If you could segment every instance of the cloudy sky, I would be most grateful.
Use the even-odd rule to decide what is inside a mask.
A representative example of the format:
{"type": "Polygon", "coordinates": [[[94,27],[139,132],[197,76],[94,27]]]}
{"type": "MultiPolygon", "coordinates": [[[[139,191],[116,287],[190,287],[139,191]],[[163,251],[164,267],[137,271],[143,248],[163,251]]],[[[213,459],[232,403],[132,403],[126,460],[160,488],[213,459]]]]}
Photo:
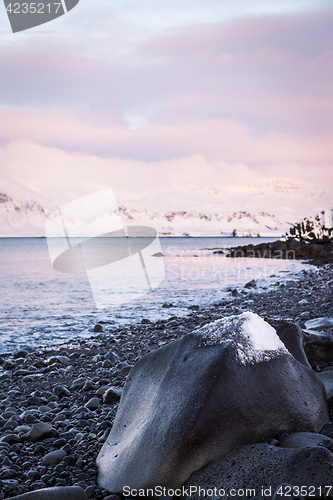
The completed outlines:
{"type": "MultiPolygon", "coordinates": [[[[235,193],[235,186],[263,186],[277,178],[286,179],[307,195],[300,210],[296,203],[288,217],[304,216],[323,206],[333,205],[333,9],[331,0],[81,0],[75,9],[55,21],[25,32],[12,34],[4,6],[0,6],[0,179],[3,185],[24,184],[37,193],[51,193],[54,198],[66,200],[110,186],[122,200],[161,199],[182,206],[177,194],[200,186],[206,193],[229,185],[229,194],[235,193]]],[[[268,196],[260,201],[264,211],[271,201],[268,196]]],[[[223,209],[233,208],[230,195],[223,209]]],[[[196,203],[193,197],[184,198],[184,204],[196,203]]],[[[251,198],[247,192],[246,207],[251,210],[251,198]]],[[[242,199],[235,196],[239,210],[242,199]]]]}

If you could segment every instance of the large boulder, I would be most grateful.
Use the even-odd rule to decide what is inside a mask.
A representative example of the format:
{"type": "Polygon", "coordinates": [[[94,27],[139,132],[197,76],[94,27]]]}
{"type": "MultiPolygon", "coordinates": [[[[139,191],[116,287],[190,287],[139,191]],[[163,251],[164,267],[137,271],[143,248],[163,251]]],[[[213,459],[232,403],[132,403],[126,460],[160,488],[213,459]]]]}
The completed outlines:
{"type": "Polygon", "coordinates": [[[273,327],[251,312],[247,312],[240,315],[220,319],[201,328],[168,345],[156,350],[141,358],[132,370],[126,382],[112,431],[97,457],[98,481],[102,487],[114,493],[121,493],[124,486],[135,488],[152,488],[157,485],[174,488],[183,484],[194,470],[198,470],[240,445],[257,442],[263,438],[275,437],[278,433],[303,431],[318,432],[329,419],[325,390],[316,373],[296,360],[281,341],[273,327]]]}
{"type": "MultiPolygon", "coordinates": [[[[195,471],[183,487],[189,495],[181,497],[188,500],[198,500],[209,497],[213,500],[223,500],[239,498],[250,498],[254,500],[270,499],[281,484],[286,484],[300,488],[303,486],[302,495],[294,488],[295,498],[327,497],[327,493],[331,494],[330,486],[333,473],[333,454],[328,450],[320,446],[304,448],[281,448],[262,443],[258,444],[242,446],[232,451],[217,461],[211,464],[201,471],[195,471]],[[207,496],[202,492],[209,490],[207,496]]],[[[289,499],[293,498],[290,489],[281,488],[276,498],[286,498],[280,493],[289,493],[289,499]]]]}

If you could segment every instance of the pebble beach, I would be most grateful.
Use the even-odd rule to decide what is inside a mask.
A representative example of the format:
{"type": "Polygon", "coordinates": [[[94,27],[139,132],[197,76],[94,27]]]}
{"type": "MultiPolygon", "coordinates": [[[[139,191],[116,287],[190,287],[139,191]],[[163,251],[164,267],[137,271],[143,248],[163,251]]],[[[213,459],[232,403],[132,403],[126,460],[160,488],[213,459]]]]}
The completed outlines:
{"type": "MultiPolygon", "coordinates": [[[[75,338],[64,344],[40,349],[30,348],[13,352],[3,352],[0,356],[0,499],[10,498],[26,492],[53,486],[81,486],[89,498],[110,500],[111,493],[100,488],[97,482],[96,458],[112,427],[122,390],[131,367],[144,355],[216,319],[248,311],[252,311],[268,321],[280,319],[291,321],[304,328],[307,321],[317,318],[331,317],[333,294],[333,266],[329,263],[315,269],[305,269],[299,277],[286,282],[277,281],[265,290],[257,288],[255,282],[249,283],[241,290],[229,290],[229,297],[209,307],[191,306],[191,314],[185,317],[177,317],[177,308],[173,309],[174,315],[168,319],[154,322],[144,318],[140,324],[114,327],[102,322],[96,325],[92,337],[88,339],[75,338]]],[[[313,368],[319,372],[324,366],[314,363],[313,368]]]]}

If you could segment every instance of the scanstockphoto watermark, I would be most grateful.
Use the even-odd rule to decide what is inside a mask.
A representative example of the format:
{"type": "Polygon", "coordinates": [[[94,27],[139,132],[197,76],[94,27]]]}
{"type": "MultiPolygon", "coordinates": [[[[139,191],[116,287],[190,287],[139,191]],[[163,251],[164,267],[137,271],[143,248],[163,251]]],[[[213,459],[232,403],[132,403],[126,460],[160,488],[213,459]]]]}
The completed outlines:
{"type": "Polygon", "coordinates": [[[35,2],[31,1],[17,0],[16,1],[4,0],[5,7],[13,33],[16,33],[36,27],[54,20],[62,16],[74,8],[79,2],[79,0],[44,0],[35,2]]]}
{"type": "MultiPolygon", "coordinates": [[[[160,486],[155,486],[154,488],[138,489],[134,489],[128,486],[124,486],[122,493],[124,497],[136,498],[139,497],[153,497],[151,498],[168,497],[170,498],[175,497],[191,497],[194,495],[197,497],[207,498],[212,497],[236,497],[234,498],[242,497],[247,498],[256,496],[256,489],[250,488],[237,488],[227,489],[214,487],[208,488],[203,488],[199,486],[192,486],[172,489],[160,486]]],[[[262,496],[266,496],[263,490],[262,492],[262,496]]],[[[270,488],[270,494],[273,492],[270,488]]]]}
{"type": "Polygon", "coordinates": [[[165,278],[164,260],[158,235],[154,228],[143,226],[124,226],[112,189],[108,189],[103,191],[84,196],[65,205],[51,213],[47,219],[45,225],[49,254],[54,270],[62,273],[77,274],[85,274],[88,279],[96,305],[97,309],[102,310],[130,302],[150,292],[159,286],[165,278]]]}
{"type": "MultiPolygon", "coordinates": [[[[210,282],[225,286],[237,283],[260,279],[266,279],[276,276],[284,267],[285,255],[279,253],[272,256],[269,254],[265,257],[256,255],[256,258],[251,258],[242,251],[238,252],[237,257],[226,257],[230,252],[230,248],[226,247],[213,252],[208,250],[190,254],[185,250],[174,245],[169,247],[167,252],[166,267],[169,280],[176,280],[198,282],[210,282]]],[[[295,259],[295,251],[288,253],[288,260],[295,259]]]]}
{"type": "Polygon", "coordinates": [[[331,497],[332,485],[320,486],[296,486],[283,483],[277,487],[267,486],[262,486],[258,488],[228,488],[210,487],[206,488],[195,485],[173,489],[160,486],[155,486],[154,488],[136,489],[124,485],[122,493],[125,498],[149,497],[156,498],[162,497],[166,498],[179,497],[183,498],[195,496],[200,498],[254,498],[252,497],[272,498],[273,494],[275,499],[290,497],[290,498],[319,497],[331,497]]]}

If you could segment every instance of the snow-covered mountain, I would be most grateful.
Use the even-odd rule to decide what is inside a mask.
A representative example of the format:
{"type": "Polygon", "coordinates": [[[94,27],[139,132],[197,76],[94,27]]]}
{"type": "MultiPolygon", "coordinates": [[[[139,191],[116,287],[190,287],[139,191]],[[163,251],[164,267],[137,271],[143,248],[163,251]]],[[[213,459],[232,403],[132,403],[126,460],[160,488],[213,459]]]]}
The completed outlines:
{"type": "MultiPolygon", "coordinates": [[[[214,187],[192,183],[180,182],[171,190],[169,186],[157,193],[153,189],[151,195],[134,199],[118,189],[116,193],[120,215],[124,225],[148,226],[156,229],[162,235],[231,235],[235,230],[238,235],[284,235],[289,227],[302,217],[317,213],[321,209],[326,194],[302,189],[289,179],[275,179],[262,179],[250,182],[231,182],[214,187]]],[[[13,236],[45,236],[45,221],[48,215],[68,202],[80,197],[79,193],[47,188],[38,188],[33,185],[16,184],[0,181],[0,237],[13,236]]],[[[98,221],[99,227],[103,227],[103,214],[98,221]]],[[[106,218],[104,232],[109,232],[106,218]]],[[[76,226],[80,226],[80,219],[73,221],[76,226]]],[[[89,193],[81,192],[81,197],[89,193]]]]}
{"type": "MultiPolygon", "coordinates": [[[[125,225],[137,225],[154,227],[163,235],[180,235],[187,234],[204,235],[219,234],[223,233],[227,235],[236,230],[238,235],[249,235],[268,234],[271,230],[283,234],[284,226],[278,218],[271,214],[260,212],[255,214],[244,211],[222,212],[209,213],[190,210],[177,210],[160,213],[146,208],[134,208],[129,206],[119,205],[119,213],[125,225]]],[[[4,193],[0,193],[0,236],[45,236],[44,224],[47,217],[52,211],[60,207],[59,205],[44,207],[35,201],[31,200],[14,199],[4,193]]],[[[104,231],[108,232],[107,222],[104,231]]],[[[80,226],[80,220],[75,222],[80,226]]]]}

